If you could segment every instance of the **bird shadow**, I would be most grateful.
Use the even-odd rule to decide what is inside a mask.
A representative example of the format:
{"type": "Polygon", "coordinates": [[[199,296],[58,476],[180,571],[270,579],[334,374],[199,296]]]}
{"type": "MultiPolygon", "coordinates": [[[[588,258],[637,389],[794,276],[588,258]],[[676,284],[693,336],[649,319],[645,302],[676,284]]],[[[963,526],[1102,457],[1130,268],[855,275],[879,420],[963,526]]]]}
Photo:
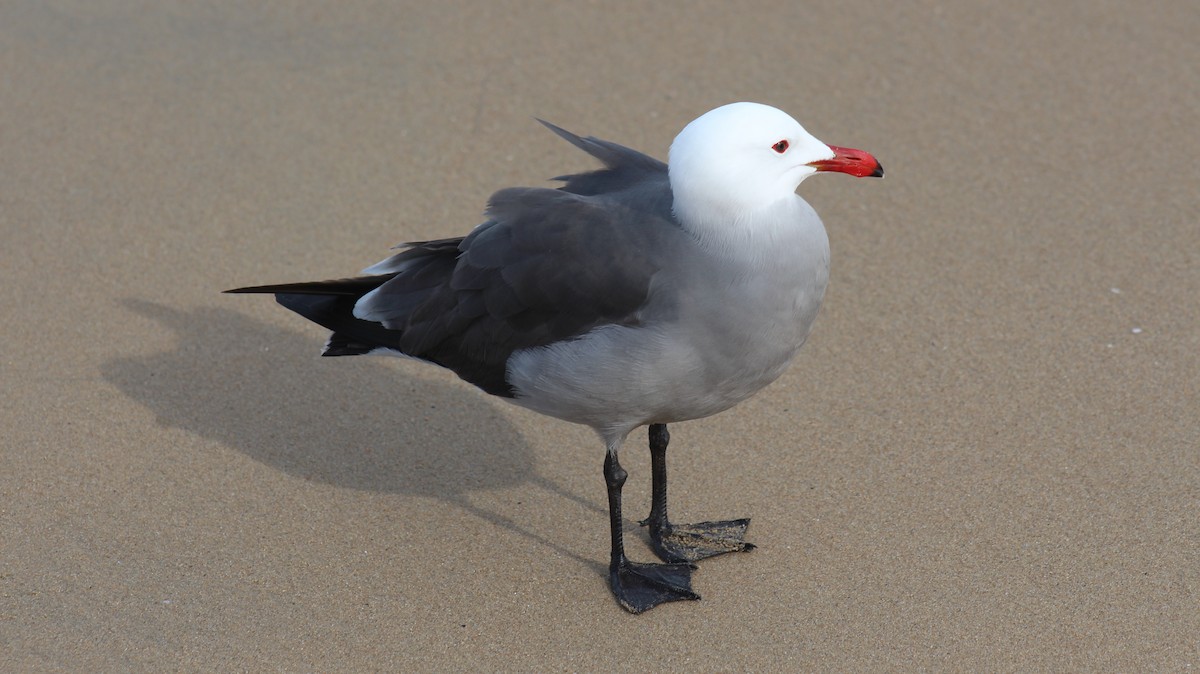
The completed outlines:
{"type": "Polygon", "coordinates": [[[294,476],[352,489],[414,495],[442,500],[488,522],[507,529],[591,567],[604,568],[525,527],[504,514],[479,507],[468,499],[470,492],[534,485],[603,515],[604,509],[538,474],[535,455],[516,429],[485,399],[469,389],[403,376],[379,359],[314,359],[317,347],[311,337],[275,327],[230,310],[206,307],[183,310],[140,299],[125,299],[122,304],[132,312],[169,328],[177,338],[175,348],[157,354],[116,358],[102,365],[102,376],[124,394],[153,412],[160,424],[189,431],[242,452],[250,458],[294,476]],[[454,415],[440,414],[428,401],[450,405],[463,413],[454,415]],[[481,422],[467,426],[454,421],[465,416],[481,422]]]}

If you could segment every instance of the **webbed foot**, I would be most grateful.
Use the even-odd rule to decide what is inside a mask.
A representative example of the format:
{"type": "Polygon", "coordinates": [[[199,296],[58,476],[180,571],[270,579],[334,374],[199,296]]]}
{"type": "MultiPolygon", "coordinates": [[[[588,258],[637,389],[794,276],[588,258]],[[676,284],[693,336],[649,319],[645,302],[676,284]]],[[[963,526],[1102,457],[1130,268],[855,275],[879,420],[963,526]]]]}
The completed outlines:
{"type": "Polygon", "coordinates": [[[650,564],[633,562],[623,558],[610,571],[610,584],[614,595],[620,605],[630,612],[635,614],[643,612],[663,603],[684,600],[697,600],[701,597],[693,591],[690,584],[692,567],[689,563],[650,564]]]}
{"type": "MultiPolygon", "coordinates": [[[[745,538],[750,520],[747,518],[735,520],[703,522],[694,524],[674,524],[668,523],[660,527],[651,527],[651,546],[660,558],[669,563],[692,562],[726,553],[754,550],[754,544],[746,542],[745,538]]],[[[649,518],[640,523],[647,526],[650,522],[649,518]]]]}

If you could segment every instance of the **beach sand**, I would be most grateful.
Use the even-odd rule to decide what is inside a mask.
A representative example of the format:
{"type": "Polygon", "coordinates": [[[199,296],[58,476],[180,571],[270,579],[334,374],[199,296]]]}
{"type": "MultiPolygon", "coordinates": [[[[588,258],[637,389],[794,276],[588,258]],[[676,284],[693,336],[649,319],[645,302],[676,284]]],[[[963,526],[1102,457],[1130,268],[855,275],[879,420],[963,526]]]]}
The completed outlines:
{"type": "MultiPolygon", "coordinates": [[[[0,671],[802,671],[806,670],[1179,671],[1200,666],[1200,130],[1197,126],[1200,17],[1193,1],[1018,3],[524,3],[48,2],[17,0],[0,7],[0,278],[0,389],[0,671]],[[325,332],[264,298],[220,295],[233,286],[345,276],[384,257],[397,242],[460,235],[479,222],[489,194],[595,165],[533,120],[534,116],[664,157],[675,132],[703,111],[740,99],[783,107],[823,141],[870,150],[888,170],[883,182],[821,175],[801,187],[830,230],[833,281],[812,337],[786,376],[751,401],[714,418],[672,426],[673,515],[684,521],[749,516],[755,552],[704,561],[693,582],[704,598],[628,615],[609,596],[602,446],[591,431],[514,408],[433,367],[394,359],[318,359],[325,332]]],[[[651,558],[634,521],[648,509],[649,462],[643,429],[624,449],[630,554],[651,558]]]]}

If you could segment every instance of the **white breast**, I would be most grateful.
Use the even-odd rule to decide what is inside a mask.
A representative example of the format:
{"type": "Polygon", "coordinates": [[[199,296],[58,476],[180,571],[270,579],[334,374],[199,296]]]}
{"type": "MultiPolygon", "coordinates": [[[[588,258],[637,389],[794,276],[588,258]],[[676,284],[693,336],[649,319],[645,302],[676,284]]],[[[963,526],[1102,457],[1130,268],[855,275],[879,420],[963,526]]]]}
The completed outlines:
{"type": "Polygon", "coordinates": [[[780,376],[809,334],[828,281],[829,251],[825,230],[809,205],[798,198],[781,213],[774,213],[772,222],[741,230],[744,235],[719,242],[708,240],[670,263],[655,281],[650,299],[634,326],[607,325],[576,339],[514,353],[508,363],[508,378],[518,395],[513,402],[545,414],[596,428],[604,437],[618,439],[642,424],[676,422],[713,415],[743,401],[780,376]]]}

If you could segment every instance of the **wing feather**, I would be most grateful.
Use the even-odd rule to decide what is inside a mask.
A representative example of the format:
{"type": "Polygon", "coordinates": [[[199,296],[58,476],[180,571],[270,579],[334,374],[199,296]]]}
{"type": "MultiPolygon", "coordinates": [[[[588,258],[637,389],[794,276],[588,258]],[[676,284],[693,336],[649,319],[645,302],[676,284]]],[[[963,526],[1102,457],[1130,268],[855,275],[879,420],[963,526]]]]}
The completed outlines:
{"type": "Polygon", "coordinates": [[[565,183],[560,189],[514,188],[499,191],[488,201],[487,220],[466,236],[405,244],[405,249],[363,271],[369,276],[324,282],[244,288],[234,292],[273,292],[283,305],[334,331],[324,355],[353,355],[384,347],[446,367],[489,393],[505,396],[514,394],[504,375],[512,352],[576,338],[601,325],[637,323],[661,264],[686,237],[671,214],[672,199],[665,163],[619,145],[591,137],[583,138],[543,121],[548,128],[605,164],[605,169],[560,177],[565,183]]]}

